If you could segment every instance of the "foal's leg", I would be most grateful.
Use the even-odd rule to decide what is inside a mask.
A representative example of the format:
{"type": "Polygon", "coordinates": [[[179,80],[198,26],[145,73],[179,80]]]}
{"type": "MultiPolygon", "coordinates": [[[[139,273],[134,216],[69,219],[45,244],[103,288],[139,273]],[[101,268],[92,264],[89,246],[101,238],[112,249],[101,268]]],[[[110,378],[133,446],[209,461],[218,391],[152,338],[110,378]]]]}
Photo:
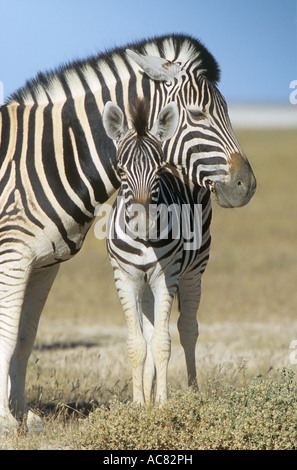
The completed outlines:
{"type": "Polygon", "coordinates": [[[194,278],[189,276],[189,277],[180,278],[178,291],[179,297],[179,305],[180,315],[178,321],[178,327],[181,344],[184,349],[188,376],[188,385],[198,389],[196,368],[195,351],[198,334],[197,313],[200,301],[201,293],[201,282],[199,278],[194,278]]]}
{"type": "Polygon", "coordinates": [[[152,338],[154,331],[154,297],[152,292],[150,286],[146,286],[146,288],[142,298],[143,324],[143,334],[147,344],[147,351],[145,363],[144,368],[143,383],[145,399],[146,404],[149,404],[151,402],[153,393],[153,387],[155,375],[155,366],[151,343],[152,338]]]}
{"type": "Polygon", "coordinates": [[[176,284],[168,285],[168,279],[164,276],[159,277],[152,287],[155,300],[155,327],[151,342],[153,355],[156,368],[156,402],[161,403],[167,400],[167,374],[168,366],[171,350],[171,341],[169,331],[169,322],[172,305],[176,288],[176,284]]]}
{"type": "Polygon", "coordinates": [[[128,353],[132,368],[133,394],[133,401],[144,404],[143,377],[144,365],[146,357],[146,342],[142,332],[142,322],[141,299],[143,287],[142,288],[130,279],[118,268],[116,263],[112,262],[114,269],[115,282],[118,293],[126,318],[128,330],[128,339],[127,341],[128,353]]]}

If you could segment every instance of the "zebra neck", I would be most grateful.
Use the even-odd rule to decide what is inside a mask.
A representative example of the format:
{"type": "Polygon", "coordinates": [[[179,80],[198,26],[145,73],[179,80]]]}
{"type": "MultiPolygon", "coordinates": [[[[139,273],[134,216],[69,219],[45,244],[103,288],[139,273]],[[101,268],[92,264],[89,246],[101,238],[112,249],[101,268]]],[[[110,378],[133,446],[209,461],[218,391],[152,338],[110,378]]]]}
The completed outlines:
{"type": "Polygon", "coordinates": [[[182,186],[187,187],[187,191],[190,193],[194,191],[196,185],[194,185],[194,184],[189,177],[187,170],[184,166],[180,165],[174,165],[176,164],[169,162],[171,163],[167,164],[163,167],[164,171],[165,178],[166,180],[171,182],[175,186],[182,186]]]}

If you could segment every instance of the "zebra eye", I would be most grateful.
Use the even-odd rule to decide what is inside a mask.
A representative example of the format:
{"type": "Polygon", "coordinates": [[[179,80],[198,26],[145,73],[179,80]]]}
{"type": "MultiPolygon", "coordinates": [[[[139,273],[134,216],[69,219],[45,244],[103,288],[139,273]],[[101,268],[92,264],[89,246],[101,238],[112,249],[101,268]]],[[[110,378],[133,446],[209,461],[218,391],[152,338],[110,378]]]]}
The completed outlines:
{"type": "Polygon", "coordinates": [[[207,118],[205,113],[204,112],[197,109],[196,110],[190,109],[188,109],[188,114],[191,120],[196,121],[196,122],[207,118]]]}

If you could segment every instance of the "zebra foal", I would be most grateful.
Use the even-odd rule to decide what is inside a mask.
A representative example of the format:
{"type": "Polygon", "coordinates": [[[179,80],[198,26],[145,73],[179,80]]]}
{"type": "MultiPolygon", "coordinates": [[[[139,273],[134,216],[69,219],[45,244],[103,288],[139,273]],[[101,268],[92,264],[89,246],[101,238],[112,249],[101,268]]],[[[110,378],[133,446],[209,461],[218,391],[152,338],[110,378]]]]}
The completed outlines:
{"type": "Polygon", "coordinates": [[[128,329],[128,352],[132,367],[133,387],[133,400],[140,403],[150,403],[152,396],[152,385],[156,371],[156,402],[164,402],[167,398],[167,369],[170,353],[169,319],[173,300],[177,289],[182,299],[189,295],[191,299],[192,309],[189,304],[179,303],[183,306],[178,324],[182,344],[185,349],[190,384],[196,384],[195,348],[198,332],[196,317],[199,301],[201,272],[197,271],[191,272],[189,290],[188,275],[194,262],[198,256],[201,243],[201,222],[196,229],[200,244],[187,250],[183,224],[194,224],[194,202],[181,195],[188,190],[166,167],[161,146],[162,142],[172,137],[176,130],[179,117],[177,105],[173,102],[163,108],[151,130],[148,132],[148,109],[144,100],[139,100],[132,112],[132,129],[127,129],[124,124],[123,113],[117,105],[110,103],[106,105],[103,115],[103,123],[108,136],[118,142],[117,158],[121,181],[120,192],[110,217],[107,241],[107,249],[114,272],[115,283],[126,317],[128,329]],[[183,219],[182,207],[190,207],[189,220],[183,219]]]}

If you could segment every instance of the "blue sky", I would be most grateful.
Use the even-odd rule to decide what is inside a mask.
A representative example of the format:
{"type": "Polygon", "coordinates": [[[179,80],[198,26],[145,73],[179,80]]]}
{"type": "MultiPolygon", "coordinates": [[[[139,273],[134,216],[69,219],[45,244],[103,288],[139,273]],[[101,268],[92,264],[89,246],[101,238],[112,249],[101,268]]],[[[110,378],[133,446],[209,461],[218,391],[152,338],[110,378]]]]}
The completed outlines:
{"type": "Polygon", "coordinates": [[[217,59],[222,70],[220,86],[221,91],[229,102],[289,102],[290,82],[297,79],[297,0],[82,0],[0,0],[0,80],[3,84],[4,99],[38,72],[53,68],[64,62],[91,55],[114,46],[124,45],[128,42],[155,35],[173,32],[190,34],[201,40],[217,59]]]}

